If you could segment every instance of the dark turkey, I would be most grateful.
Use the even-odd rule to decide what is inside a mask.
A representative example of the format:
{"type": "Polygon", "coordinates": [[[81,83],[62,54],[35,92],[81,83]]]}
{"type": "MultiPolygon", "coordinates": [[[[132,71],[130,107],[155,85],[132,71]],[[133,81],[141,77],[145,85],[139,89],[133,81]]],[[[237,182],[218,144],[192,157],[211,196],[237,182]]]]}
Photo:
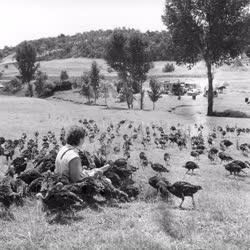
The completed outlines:
{"type": "Polygon", "coordinates": [[[165,177],[153,176],[154,177],[150,177],[148,182],[150,186],[151,186],[157,190],[157,195],[160,192],[163,198],[164,197],[168,198],[168,192],[167,188],[170,184],[166,178],[165,177]]]}
{"type": "Polygon", "coordinates": [[[196,163],[192,161],[188,161],[188,163],[187,161],[183,167],[187,169],[187,173],[186,171],[187,174],[190,170],[192,170],[192,174],[194,170],[199,168],[198,164],[196,164],[196,163]]]}
{"type": "Polygon", "coordinates": [[[166,164],[168,164],[168,163],[170,160],[170,154],[166,152],[165,154],[164,152],[164,157],[163,157],[166,164]]]}
{"type": "Polygon", "coordinates": [[[197,151],[191,151],[190,155],[198,160],[199,160],[199,155],[201,154],[197,151]]]}
{"type": "Polygon", "coordinates": [[[177,197],[182,199],[181,203],[179,206],[181,209],[182,207],[182,205],[186,196],[188,196],[192,197],[193,208],[194,206],[195,208],[195,204],[193,195],[197,192],[203,188],[200,186],[194,185],[187,182],[180,181],[168,186],[167,189],[169,192],[177,197]]]}
{"type": "Polygon", "coordinates": [[[239,174],[242,170],[242,168],[238,165],[234,163],[230,162],[232,163],[229,163],[224,166],[226,170],[230,172],[230,176],[231,174],[235,175],[239,175],[239,174]]]}
{"type": "Polygon", "coordinates": [[[220,145],[222,148],[226,147],[227,148],[233,145],[234,144],[230,141],[226,139],[224,141],[223,139],[220,143],[220,145]]]}
{"type": "MultiPolygon", "coordinates": [[[[13,191],[11,187],[11,183],[13,180],[14,179],[10,176],[6,176],[1,180],[0,185],[0,202],[7,213],[7,215],[11,215],[10,214],[9,210],[11,205],[15,202],[18,204],[18,203],[22,198],[20,193],[14,192],[13,191]]],[[[11,217],[13,217],[12,215],[11,217]]]]}
{"type": "Polygon", "coordinates": [[[218,155],[221,160],[221,162],[226,161],[232,161],[233,159],[231,156],[223,152],[220,152],[218,155]]]}
{"type": "Polygon", "coordinates": [[[170,171],[161,164],[159,163],[151,163],[151,168],[155,171],[159,173],[160,175],[165,172],[169,172],[170,171]]]}
{"type": "Polygon", "coordinates": [[[217,148],[213,147],[209,150],[210,155],[211,154],[212,154],[216,155],[219,151],[217,148]]]}
{"type": "Polygon", "coordinates": [[[235,160],[231,162],[234,164],[235,164],[239,165],[242,169],[249,168],[249,163],[248,162],[244,162],[239,160],[235,160]]]}
{"type": "Polygon", "coordinates": [[[12,161],[11,165],[13,166],[15,173],[19,176],[21,172],[25,171],[25,170],[27,166],[27,159],[23,157],[18,157],[12,161]]]}
{"type": "Polygon", "coordinates": [[[26,170],[20,174],[18,178],[19,178],[29,185],[31,184],[31,182],[40,177],[42,177],[41,173],[37,172],[39,171],[35,169],[28,169],[26,170]]]}

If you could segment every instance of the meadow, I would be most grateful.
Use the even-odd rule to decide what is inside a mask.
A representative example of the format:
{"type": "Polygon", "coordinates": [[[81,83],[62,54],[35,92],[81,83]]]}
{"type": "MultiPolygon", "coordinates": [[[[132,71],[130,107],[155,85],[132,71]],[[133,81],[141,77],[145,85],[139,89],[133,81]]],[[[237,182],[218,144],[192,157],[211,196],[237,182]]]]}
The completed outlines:
{"type": "MultiPolygon", "coordinates": [[[[133,145],[129,162],[139,168],[134,177],[135,181],[143,188],[137,201],[121,204],[121,208],[104,207],[102,211],[98,212],[87,209],[78,212],[74,220],[70,224],[64,225],[57,224],[51,225],[47,223],[36,199],[28,199],[23,207],[12,207],[16,219],[9,222],[0,217],[0,239],[1,249],[179,249],[241,249],[248,250],[250,245],[250,186],[249,171],[247,176],[229,176],[222,164],[218,161],[212,165],[206,154],[202,155],[198,163],[200,168],[195,175],[185,175],[184,162],[194,159],[190,156],[191,144],[187,144],[187,149],[180,150],[175,146],[168,145],[165,150],[156,148],[153,142],[145,148],[138,142],[133,145]],[[154,162],[163,163],[163,154],[168,151],[171,156],[169,172],[163,175],[172,183],[182,180],[202,186],[203,190],[199,191],[195,196],[197,208],[193,210],[190,198],[185,199],[184,210],[177,208],[181,200],[173,196],[170,202],[162,201],[156,194],[155,190],[148,185],[148,178],[155,174],[151,167],[143,168],[139,165],[138,153],[144,151],[149,159],[154,162]]],[[[67,128],[74,124],[78,124],[79,119],[94,119],[103,131],[111,121],[114,123],[124,119],[137,125],[141,124],[144,130],[147,126],[155,124],[167,129],[172,125],[179,126],[184,130],[191,128],[191,133],[197,133],[194,124],[203,124],[205,137],[217,126],[235,126],[248,128],[250,119],[209,117],[205,116],[207,100],[202,96],[198,96],[196,101],[192,100],[190,96],[184,96],[179,102],[175,96],[164,96],[156,105],[156,110],[152,112],[152,103],[146,98],[144,111],[140,111],[135,100],[135,110],[127,110],[125,104],[116,103],[115,98],[109,98],[108,103],[108,108],[104,106],[104,100],[100,99],[97,106],[84,105],[85,99],[73,91],[57,92],[54,97],[43,99],[9,96],[0,96],[0,135],[10,139],[19,138],[24,131],[31,137],[38,130],[42,136],[52,129],[58,136],[62,127],[67,128]]],[[[215,110],[223,110],[230,108],[249,113],[249,106],[244,103],[244,97],[250,93],[249,84],[249,71],[233,71],[224,66],[216,72],[215,83],[229,82],[229,88],[215,100],[215,110]]],[[[66,59],[58,61],[41,62],[41,69],[45,71],[51,76],[58,76],[62,68],[66,69],[71,76],[80,76],[84,69],[88,68],[91,62],[86,59],[66,59]]],[[[149,75],[164,79],[181,77],[188,80],[200,82],[205,82],[204,65],[200,63],[190,71],[181,66],[174,73],[164,74],[161,69],[165,62],[155,62],[155,68],[150,71],[149,75]]],[[[240,151],[236,150],[236,138],[241,143],[249,143],[249,134],[243,134],[238,137],[233,133],[227,133],[226,138],[232,141],[234,145],[226,151],[235,159],[248,160],[240,151]]],[[[6,158],[0,157],[1,167],[1,176],[7,170],[6,158]]],[[[15,70],[9,66],[5,73],[9,76],[14,74],[15,70]]],[[[108,74],[105,63],[98,60],[105,74],[108,74]]],[[[214,144],[218,146],[222,138],[220,134],[214,144]]],[[[92,145],[86,144],[85,148],[90,149],[92,145]]],[[[110,155],[114,158],[121,156],[110,155]]]]}
{"type": "MultiPolygon", "coordinates": [[[[12,208],[16,220],[10,221],[0,220],[1,229],[0,240],[2,249],[248,249],[250,242],[249,216],[250,212],[249,193],[249,177],[228,177],[223,165],[218,161],[215,165],[211,164],[206,155],[202,155],[198,163],[200,168],[195,175],[184,175],[186,170],[181,167],[186,161],[191,160],[190,151],[190,145],[181,151],[175,146],[168,146],[166,150],[157,149],[152,143],[145,151],[149,159],[155,162],[163,163],[163,154],[168,151],[171,155],[170,173],[164,174],[171,183],[182,180],[204,187],[195,197],[197,208],[193,210],[189,198],[185,199],[185,211],[176,208],[180,200],[174,197],[169,204],[156,197],[155,190],[148,185],[148,178],[155,174],[149,165],[146,169],[140,168],[133,177],[143,187],[143,191],[138,200],[131,203],[122,204],[120,208],[104,207],[102,212],[97,212],[87,209],[77,213],[75,220],[70,225],[48,225],[35,199],[29,199],[22,208],[12,208]]],[[[81,105],[58,100],[41,100],[33,98],[11,97],[1,97],[0,106],[1,119],[0,123],[1,134],[8,138],[19,137],[23,131],[31,137],[36,129],[43,135],[49,130],[55,131],[58,135],[61,127],[67,127],[73,124],[77,124],[79,119],[87,118],[96,120],[99,127],[104,129],[110,121],[116,122],[124,118],[137,124],[141,122],[144,129],[147,125],[158,124],[166,128],[180,123],[183,130],[190,126],[194,132],[194,123],[201,123],[193,116],[184,116],[163,111],[148,111],[107,109],[100,106],[93,106],[81,105]]],[[[206,127],[206,131],[215,126],[236,125],[243,127],[248,127],[249,119],[221,118],[206,118],[206,123],[202,123],[206,127]]],[[[139,163],[138,153],[144,150],[140,143],[133,145],[129,162],[137,167],[139,163]]],[[[227,152],[236,159],[247,160],[236,148],[236,138],[234,134],[227,136],[235,145],[227,152]]],[[[245,134],[239,137],[239,143],[249,142],[249,137],[245,134]]],[[[2,175],[7,168],[5,159],[2,157],[2,175]]],[[[89,150],[89,145],[85,146],[89,150]]],[[[221,138],[218,138],[217,144],[221,138]]]]}

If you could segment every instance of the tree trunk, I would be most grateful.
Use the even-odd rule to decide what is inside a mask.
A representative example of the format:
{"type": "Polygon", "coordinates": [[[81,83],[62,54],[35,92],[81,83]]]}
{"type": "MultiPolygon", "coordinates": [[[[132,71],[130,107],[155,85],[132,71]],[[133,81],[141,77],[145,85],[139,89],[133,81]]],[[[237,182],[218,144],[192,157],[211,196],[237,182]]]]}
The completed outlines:
{"type": "Polygon", "coordinates": [[[208,83],[208,103],[207,116],[212,116],[213,114],[213,81],[212,66],[210,62],[208,62],[210,61],[206,62],[207,69],[208,83]]]}
{"type": "Polygon", "coordinates": [[[153,102],[153,110],[155,110],[155,102],[153,102]]]}
{"type": "Polygon", "coordinates": [[[143,101],[144,98],[142,85],[144,84],[140,83],[140,97],[141,95],[140,102],[140,109],[143,110],[143,103],[144,99],[143,101]]]}
{"type": "Polygon", "coordinates": [[[29,96],[29,97],[33,97],[33,87],[31,83],[29,82],[28,81],[27,85],[29,96]]]}

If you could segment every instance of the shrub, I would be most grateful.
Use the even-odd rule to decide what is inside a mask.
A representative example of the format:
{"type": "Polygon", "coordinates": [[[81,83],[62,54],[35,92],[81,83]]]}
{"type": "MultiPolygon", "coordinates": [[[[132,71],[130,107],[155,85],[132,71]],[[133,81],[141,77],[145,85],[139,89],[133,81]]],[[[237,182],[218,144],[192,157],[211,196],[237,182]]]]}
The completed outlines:
{"type": "Polygon", "coordinates": [[[175,71],[175,68],[173,63],[169,63],[165,64],[165,65],[162,70],[162,72],[167,73],[167,72],[171,72],[175,71]]]}
{"type": "Polygon", "coordinates": [[[69,79],[69,78],[68,74],[66,70],[64,70],[66,71],[62,70],[60,75],[60,79],[61,81],[65,81],[69,79]]]}
{"type": "Polygon", "coordinates": [[[47,74],[41,71],[38,71],[36,75],[36,78],[34,83],[35,87],[35,90],[39,98],[40,97],[43,93],[45,86],[46,82],[48,78],[47,74]]]}
{"type": "Polygon", "coordinates": [[[48,83],[48,80],[45,84],[43,91],[40,97],[43,97],[44,98],[52,96],[54,94],[55,84],[49,81],[48,83]]]}
{"type": "Polygon", "coordinates": [[[69,81],[65,81],[59,82],[57,81],[53,83],[55,84],[54,91],[57,92],[55,91],[60,91],[71,90],[72,88],[72,83],[69,81]]]}
{"type": "Polygon", "coordinates": [[[14,78],[8,82],[3,89],[4,92],[8,92],[9,93],[14,94],[21,90],[22,86],[22,84],[20,80],[16,78],[14,78]]]}
{"type": "Polygon", "coordinates": [[[74,79],[72,83],[72,89],[77,89],[78,88],[78,84],[77,79],[74,79]]]}

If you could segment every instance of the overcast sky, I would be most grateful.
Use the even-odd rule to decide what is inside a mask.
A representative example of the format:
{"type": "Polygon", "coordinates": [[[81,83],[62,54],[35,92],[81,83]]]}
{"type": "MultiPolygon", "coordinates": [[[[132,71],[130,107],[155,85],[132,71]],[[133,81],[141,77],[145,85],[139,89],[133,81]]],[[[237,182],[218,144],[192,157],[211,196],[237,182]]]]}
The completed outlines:
{"type": "Polygon", "coordinates": [[[126,27],[138,29],[142,31],[151,30],[161,30],[165,29],[161,20],[161,16],[164,11],[164,6],[165,0],[0,0],[0,6],[1,10],[0,19],[0,49],[5,45],[12,46],[17,44],[24,40],[30,40],[43,37],[56,36],[62,33],[69,35],[85,31],[101,29],[112,29],[116,27],[126,27]]]}

